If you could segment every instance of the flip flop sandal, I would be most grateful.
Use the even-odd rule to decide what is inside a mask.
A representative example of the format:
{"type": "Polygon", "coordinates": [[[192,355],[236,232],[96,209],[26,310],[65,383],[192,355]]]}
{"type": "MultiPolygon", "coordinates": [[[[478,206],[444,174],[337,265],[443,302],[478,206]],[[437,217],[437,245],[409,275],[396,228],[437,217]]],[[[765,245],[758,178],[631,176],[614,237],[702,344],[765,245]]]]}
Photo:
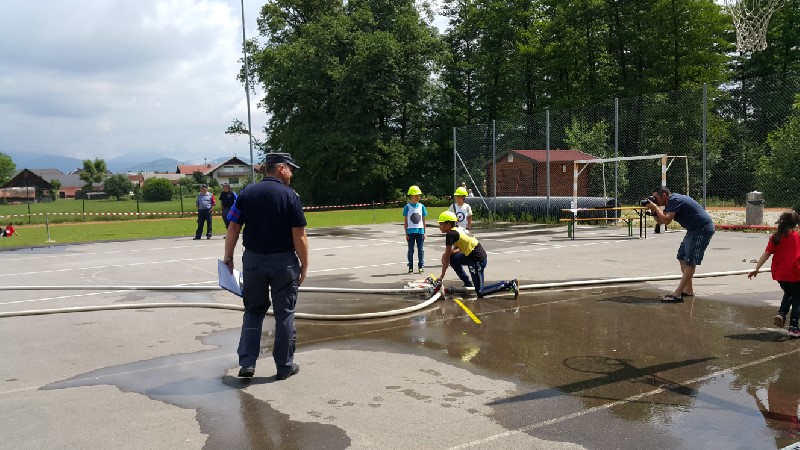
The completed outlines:
{"type": "Polygon", "coordinates": [[[682,292],[681,295],[681,297],[693,297],[694,295],[695,294],[691,293],[682,292]]]}
{"type": "Polygon", "coordinates": [[[664,296],[659,300],[662,302],[669,303],[673,303],[682,302],[684,298],[676,296],[672,294],[669,294],[664,296]]]}

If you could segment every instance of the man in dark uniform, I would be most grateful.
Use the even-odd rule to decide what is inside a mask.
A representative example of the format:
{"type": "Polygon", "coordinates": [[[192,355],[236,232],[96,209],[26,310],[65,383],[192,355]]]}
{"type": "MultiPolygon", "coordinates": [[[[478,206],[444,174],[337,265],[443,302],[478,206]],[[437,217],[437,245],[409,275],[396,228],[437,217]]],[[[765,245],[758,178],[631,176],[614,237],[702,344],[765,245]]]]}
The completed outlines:
{"type": "Polygon", "coordinates": [[[237,194],[235,192],[231,191],[229,183],[222,183],[223,191],[221,192],[219,197],[222,209],[222,216],[226,230],[228,229],[230,222],[227,217],[230,210],[237,198],[237,194]]]}
{"type": "Polygon", "coordinates": [[[206,224],[207,239],[211,239],[212,233],[212,210],[215,205],[215,200],[213,194],[208,191],[206,183],[200,186],[200,192],[197,197],[196,201],[196,205],[198,212],[198,219],[197,217],[198,226],[195,235],[194,240],[198,240],[201,239],[204,223],[206,224]]]}
{"type": "Polygon", "coordinates": [[[254,376],[257,359],[259,355],[263,320],[271,303],[276,321],[273,355],[277,370],[276,379],[283,380],[299,372],[299,366],[293,362],[296,334],[294,323],[294,312],[297,299],[298,288],[306,277],[308,266],[308,243],[305,231],[306,222],[299,197],[289,186],[294,171],[299,168],[289,153],[269,153],[266,157],[266,176],[261,182],[247,186],[239,195],[228,216],[230,223],[226,237],[224,262],[232,272],[234,266],[233,257],[240,231],[243,226],[243,295],[245,311],[238,350],[240,369],[238,377],[249,378],[254,376]]]}

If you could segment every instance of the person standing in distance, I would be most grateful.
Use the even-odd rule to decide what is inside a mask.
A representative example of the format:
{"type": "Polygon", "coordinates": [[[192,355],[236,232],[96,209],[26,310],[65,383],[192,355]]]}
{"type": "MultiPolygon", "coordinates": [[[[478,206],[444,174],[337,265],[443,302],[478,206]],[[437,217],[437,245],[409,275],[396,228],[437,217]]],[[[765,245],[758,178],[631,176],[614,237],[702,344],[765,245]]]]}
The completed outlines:
{"type": "Polygon", "coordinates": [[[222,214],[223,222],[227,231],[230,222],[227,217],[229,212],[231,208],[235,202],[238,196],[235,192],[231,191],[229,183],[222,183],[223,190],[220,195],[220,201],[222,209],[222,214]]]}
{"type": "Polygon", "coordinates": [[[673,292],[662,297],[661,302],[683,302],[683,297],[695,295],[692,282],[696,267],[701,264],[704,254],[715,232],[715,227],[709,214],[704,210],[702,206],[689,196],[672,193],[665,185],[652,192],[655,203],[648,199],[647,206],[650,210],[657,223],[666,226],[674,220],[687,230],[686,234],[678,249],[677,257],[679,261],[682,274],[679,284],[673,292]],[[665,207],[663,211],[658,207],[665,207]]]}
{"type": "Polygon", "coordinates": [[[194,240],[198,240],[201,239],[204,223],[207,223],[206,227],[207,239],[211,239],[212,233],[212,216],[211,212],[216,203],[213,194],[208,191],[206,184],[200,184],[200,192],[197,197],[196,202],[198,213],[198,226],[195,235],[194,240]]]}
{"type": "Polygon", "coordinates": [[[277,371],[276,380],[284,380],[300,371],[293,359],[296,339],[294,316],[299,287],[306,277],[308,268],[308,242],[305,230],[307,224],[298,194],[289,187],[294,171],[299,168],[289,153],[268,153],[266,157],[266,176],[261,182],[247,186],[239,195],[228,216],[230,223],[226,237],[223,261],[232,272],[234,266],[233,257],[240,231],[243,227],[243,243],[245,250],[242,258],[244,315],[238,350],[240,369],[238,376],[244,378],[254,377],[256,364],[260,351],[263,320],[268,309],[272,303],[276,323],[273,356],[277,371]]]}

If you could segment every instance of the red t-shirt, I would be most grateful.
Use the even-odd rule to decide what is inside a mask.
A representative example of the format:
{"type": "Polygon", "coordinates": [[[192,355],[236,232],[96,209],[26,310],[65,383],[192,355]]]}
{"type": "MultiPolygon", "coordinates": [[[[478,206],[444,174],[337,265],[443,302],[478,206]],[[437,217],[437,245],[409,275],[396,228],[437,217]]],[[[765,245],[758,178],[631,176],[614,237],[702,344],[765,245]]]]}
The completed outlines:
{"type": "Polygon", "coordinates": [[[13,226],[8,226],[5,231],[5,236],[12,236],[14,232],[14,230],[13,226]]]}
{"type": "Polygon", "coordinates": [[[795,231],[790,231],[787,235],[782,237],[777,245],[775,245],[771,236],[765,251],[773,255],[773,259],[771,267],[772,278],[777,281],[792,282],[796,282],[800,281],[800,243],[800,235],[795,231]]]}

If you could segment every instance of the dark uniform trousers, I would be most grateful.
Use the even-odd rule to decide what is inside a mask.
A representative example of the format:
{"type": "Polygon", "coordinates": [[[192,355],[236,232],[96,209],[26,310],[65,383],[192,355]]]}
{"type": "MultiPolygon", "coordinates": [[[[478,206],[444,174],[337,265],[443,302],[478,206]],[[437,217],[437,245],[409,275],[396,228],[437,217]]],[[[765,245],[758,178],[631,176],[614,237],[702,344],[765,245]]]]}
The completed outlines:
{"type": "Polygon", "coordinates": [[[202,235],[204,224],[207,224],[206,231],[207,229],[207,236],[211,238],[212,232],[212,215],[210,209],[198,209],[198,226],[195,237],[199,239],[202,235]]]}
{"type": "Polygon", "coordinates": [[[245,311],[238,350],[240,367],[255,367],[260,351],[263,320],[272,302],[276,323],[273,356],[279,375],[291,372],[296,339],[296,332],[294,324],[294,315],[298,292],[298,281],[300,270],[299,261],[294,251],[277,253],[261,253],[245,250],[243,257],[243,295],[245,311]]]}

